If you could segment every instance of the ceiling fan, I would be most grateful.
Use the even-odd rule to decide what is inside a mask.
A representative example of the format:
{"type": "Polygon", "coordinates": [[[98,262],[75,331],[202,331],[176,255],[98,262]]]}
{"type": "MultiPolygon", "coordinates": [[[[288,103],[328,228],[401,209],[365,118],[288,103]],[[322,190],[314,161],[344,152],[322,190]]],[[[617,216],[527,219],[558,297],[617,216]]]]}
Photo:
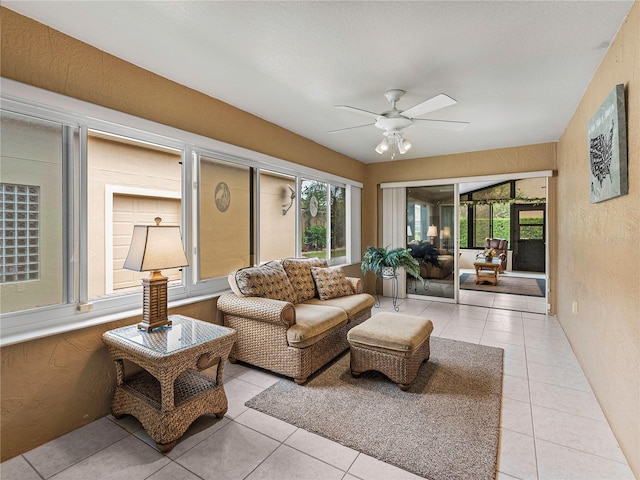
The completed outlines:
{"type": "Polygon", "coordinates": [[[437,128],[459,131],[464,130],[470,122],[426,119],[415,118],[420,116],[457,103],[457,101],[445,94],[439,94],[408,109],[402,111],[396,108],[396,104],[406,92],[399,89],[391,89],[384,94],[386,98],[392,105],[392,109],[381,113],[377,113],[345,105],[335,105],[338,108],[366,115],[375,119],[375,122],[331,131],[326,133],[337,133],[372,125],[382,130],[384,138],[375,149],[377,153],[382,154],[391,148],[393,157],[395,153],[392,147],[396,147],[399,153],[403,154],[411,148],[411,144],[408,140],[404,139],[403,130],[411,126],[416,122],[424,123],[437,128]]]}

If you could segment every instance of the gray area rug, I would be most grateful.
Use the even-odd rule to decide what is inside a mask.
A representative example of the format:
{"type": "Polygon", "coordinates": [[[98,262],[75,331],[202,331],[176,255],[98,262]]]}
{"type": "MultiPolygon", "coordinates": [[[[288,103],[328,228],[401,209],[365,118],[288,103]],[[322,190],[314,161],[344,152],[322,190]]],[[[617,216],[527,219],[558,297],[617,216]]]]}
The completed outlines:
{"type": "Polygon", "coordinates": [[[380,373],[368,372],[355,379],[350,374],[348,352],[320,370],[304,385],[300,386],[291,380],[283,379],[247,402],[247,406],[406,470],[432,480],[474,479],[495,479],[498,448],[502,383],[503,349],[432,337],[430,360],[422,365],[415,383],[406,393],[380,373]]]}
{"type": "Polygon", "coordinates": [[[475,274],[471,274],[463,273],[460,278],[460,288],[466,290],[473,290],[497,293],[503,293],[508,294],[541,297],[545,297],[545,280],[536,278],[510,277],[505,274],[499,276],[498,285],[492,285],[486,282],[482,282],[479,284],[475,284],[475,274]]]}

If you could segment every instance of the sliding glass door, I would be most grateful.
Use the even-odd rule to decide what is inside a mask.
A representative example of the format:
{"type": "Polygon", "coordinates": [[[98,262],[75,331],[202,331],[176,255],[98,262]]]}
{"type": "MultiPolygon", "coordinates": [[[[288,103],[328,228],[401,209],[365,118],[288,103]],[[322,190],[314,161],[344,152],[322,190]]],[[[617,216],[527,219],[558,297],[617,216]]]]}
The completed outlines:
{"type": "Polygon", "coordinates": [[[446,299],[455,299],[455,280],[456,276],[455,243],[457,225],[455,213],[455,184],[444,185],[408,187],[406,191],[407,247],[419,263],[422,280],[407,276],[406,292],[409,297],[414,295],[446,299]]]}
{"type": "MultiPolygon", "coordinates": [[[[544,313],[550,309],[547,298],[549,278],[546,270],[549,260],[547,200],[548,177],[552,176],[552,170],[512,174],[386,183],[382,183],[382,236],[380,245],[407,248],[418,262],[421,278],[404,275],[398,277],[398,296],[419,299],[483,306],[496,306],[544,313]],[[476,283],[475,261],[484,251],[487,238],[504,240],[508,243],[507,264],[500,273],[498,285],[488,285],[484,282],[476,283]],[[510,283],[523,283],[522,279],[529,280],[520,292],[511,289],[510,283]],[[516,269],[523,263],[527,271],[516,269]],[[521,258],[516,259],[516,245],[521,258]],[[531,265],[531,258],[540,264],[531,265]],[[529,287],[538,289],[531,294],[529,287]]],[[[389,297],[392,293],[386,281],[382,293],[389,297]]]]}

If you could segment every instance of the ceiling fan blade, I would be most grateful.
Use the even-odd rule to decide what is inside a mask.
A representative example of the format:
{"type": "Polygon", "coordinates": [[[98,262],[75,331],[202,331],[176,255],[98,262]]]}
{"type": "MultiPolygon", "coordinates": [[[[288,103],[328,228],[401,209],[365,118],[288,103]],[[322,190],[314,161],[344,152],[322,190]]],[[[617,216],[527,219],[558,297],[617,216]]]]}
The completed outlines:
{"type": "Polygon", "coordinates": [[[414,118],[457,103],[456,100],[444,94],[439,94],[400,113],[401,115],[412,119],[414,118]]]}
{"type": "Polygon", "coordinates": [[[442,129],[446,130],[459,131],[466,129],[470,122],[455,121],[443,120],[421,119],[413,119],[414,122],[420,122],[416,124],[430,125],[430,127],[442,129]]]}
{"type": "Polygon", "coordinates": [[[345,105],[337,105],[334,107],[357,113],[366,115],[373,118],[377,118],[382,115],[380,115],[380,114],[361,109],[358,108],[345,105]]]}
{"type": "Polygon", "coordinates": [[[372,123],[368,123],[368,124],[361,125],[350,127],[329,131],[325,132],[330,134],[343,132],[346,131],[359,128],[371,126],[376,125],[372,123]]]}

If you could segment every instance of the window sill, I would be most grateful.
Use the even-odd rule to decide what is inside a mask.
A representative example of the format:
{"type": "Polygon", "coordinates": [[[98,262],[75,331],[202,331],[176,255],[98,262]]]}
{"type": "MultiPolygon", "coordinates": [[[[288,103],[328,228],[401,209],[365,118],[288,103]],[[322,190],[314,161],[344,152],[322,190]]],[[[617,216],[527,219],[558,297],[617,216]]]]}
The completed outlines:
{"type": "MultiPolygon", "coordinates": [[[[38,327],[28,326],[22,329],[16,327],[15,331],[8,333],[3,332],[0,338],[0,347],[26,342],[37,339],[92,327],[142,315],[142,308],[135,308],[114,313],[97,316],[92,316],[83,320],[74,316],[73,321],[49,325],[43,325],[38,327]]],[[[212,299],[218,297],[224,293],[232,292],[230,290],[226,290],[220,292],[175,300],[168,303],[168,309],[175,308],[212,299]]]]}

